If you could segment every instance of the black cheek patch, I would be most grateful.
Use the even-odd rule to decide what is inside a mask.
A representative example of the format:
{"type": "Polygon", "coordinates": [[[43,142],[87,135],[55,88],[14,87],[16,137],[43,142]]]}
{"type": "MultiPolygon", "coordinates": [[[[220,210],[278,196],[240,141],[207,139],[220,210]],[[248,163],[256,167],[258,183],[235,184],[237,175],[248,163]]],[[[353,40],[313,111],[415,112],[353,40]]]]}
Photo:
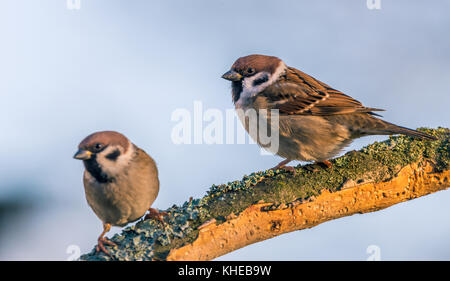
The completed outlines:
{"type": "Polygon", "coordinates": [[[242,85],[242,81],[233,81],[232,84],[232,88],[233,102],[235,103],[239,100],[241,93],[243,89],[242,85]]]}
{"type": "Polygon", "coordinates": [[[253,85],[254,87],[262,84],[268,81],[269,80],[268,75],[265,75],[253,81],[253,85]]]}
{"type": "Polygon", "coordinates": [[[106,158],[113,161],[116,161],[119,155],[121,154],[119,150],[117,149],[115,150],[109,154],[105,156],[107,157],[106,158]]]}

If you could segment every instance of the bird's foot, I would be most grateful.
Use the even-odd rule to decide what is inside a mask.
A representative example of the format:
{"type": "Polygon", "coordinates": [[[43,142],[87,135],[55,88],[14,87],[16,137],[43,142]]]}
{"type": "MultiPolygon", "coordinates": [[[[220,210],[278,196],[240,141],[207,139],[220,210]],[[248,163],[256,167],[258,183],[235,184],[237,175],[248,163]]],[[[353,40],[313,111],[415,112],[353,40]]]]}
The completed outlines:
{"type": "Polygon", "coordinates": [[[315,163],[311,165],[307,165],[302,168],[306,169],[306,170],[314,173],[320,171],[320,168],[325,169],[330,169],[332,168],[332,164],[330,161],[326,160],[322,161],[315,162],[315,163]]]}
{"type": "Polygon", "coordinates": [[[117,247],[117,244],[111,241],[104,237],[100,237],[99,239],[98,237],[98,243],[96,247],[96,252],[102,252],[109,256],[110,257],[112,257],[108,250],[105,248],[105,244],[108,245],[115,247],[117,247]]]}
{"type": "Polygon", "coordinates": [[[287,159],[283,161],[279,163],[279,164],[272,168],[272,170],[282,169],[295,175],[296,173],[295,167],[291,166],[287,166],[285,165],[291,161],[292,160],[287,159]]]}
{"type": "Polygon", "coordinates": [[[272,170],[276,170],[281,169],[291,173],[294,175],[296,174],[296,172],[295,167],[291,166],[284,166],[280,167],[276,166],[277,167],[272,168],[272,170]]]}
{"type": "Polygon", "coordinates": [[[295,167],[291,166],[285,166],[281,168],[288,172],[292,173],[294,176],[296,173],[295,167]]]}
{"type": "Polygon", "coordinates": [[[144,220],[151,219],[155,219],[162,223],[165,227],[164,216],[166,216],[169,214],[166,212],[160,212],[159,210],[152,208],[148,209],[149,213],[145,215],[144,220]]]}
{"type": "Polygon", "coordinates": [[[321,166],[325,166],[325,168],[331,169],[333,167],[331,162],[327,160],[322,161],[316,163],[321,166]]]}

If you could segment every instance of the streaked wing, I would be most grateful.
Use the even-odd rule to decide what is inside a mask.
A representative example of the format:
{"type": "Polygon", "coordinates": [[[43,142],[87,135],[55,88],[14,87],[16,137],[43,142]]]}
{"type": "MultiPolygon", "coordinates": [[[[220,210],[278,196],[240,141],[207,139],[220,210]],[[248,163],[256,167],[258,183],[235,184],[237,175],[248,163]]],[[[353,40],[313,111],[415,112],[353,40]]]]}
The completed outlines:
{"type": "Polygon", "coordinates": [[[265,89],[259,96],[264,96],[268,103],[272,105],[272,108],[279,109],[280,114],[299,115],[330,115],[354,113],[360,113],[364,112],[377,115],[371,111],[384,111],[381,109],[369,108],[364,106],[358,101],[350,97],[320,81],[296,69],[289,67],[285,75],[280,78],[280,80],[265,89]]]}

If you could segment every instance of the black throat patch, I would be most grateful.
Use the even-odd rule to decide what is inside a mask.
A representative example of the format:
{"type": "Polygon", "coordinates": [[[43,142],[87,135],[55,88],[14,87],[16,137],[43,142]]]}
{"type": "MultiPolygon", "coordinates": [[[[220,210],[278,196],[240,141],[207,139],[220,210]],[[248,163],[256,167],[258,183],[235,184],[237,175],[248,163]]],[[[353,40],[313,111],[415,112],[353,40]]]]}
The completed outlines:
{"type": "Polygon", "coordinates": [[[96,159],[96,155],[94,153],[91,158],[83,161],[86,169],[99,183],[110,183],[115,181],[115,179],[114,178],[109,176],[105,173],[103,171],[101,167],[98,163],[96,159]]]}

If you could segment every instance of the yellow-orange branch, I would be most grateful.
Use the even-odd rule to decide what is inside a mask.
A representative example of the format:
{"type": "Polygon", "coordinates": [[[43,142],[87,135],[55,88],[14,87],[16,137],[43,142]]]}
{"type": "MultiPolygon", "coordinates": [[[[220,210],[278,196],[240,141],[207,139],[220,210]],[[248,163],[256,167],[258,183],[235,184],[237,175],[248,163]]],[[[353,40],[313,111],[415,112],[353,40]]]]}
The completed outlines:
{"type": "Polygon", "coordinates": [[[278,170],[270,170],[253,173],[240,180],[212,187],[203,198],[190,200],[179,206],[174,206],[165,210],[168,215],[164,217],[164,226],[158,221],[146,220],[129,227],[111,239],[119,246],[108,249],[112,257],[94,251],[81,257],[82,260],[210,260],[248,245],[289,232],[313,227],[323,222],[359,213],[373,212],[396,204],[448,188],[450,184],[450,130],[445,128],[423,130],[437,137],[436,141],[422,141],[403,136],[395,137],[368,146],[357,152],[351,152],[332,160],[333,168],[329,169],[318,168],[313,165],[298,167],[295,175],[278,170]]]}
{"type": "Polygon", "coordinates": [[[359,213],[373,212],[409,200],[448,188],[450,184],[450,170],[436,173],[431,162],[427,162],[425,166],[421,167],[416,163],[404,167],[395,178],[385,182],[363,184],[331,193],[326,189],[318,196],[308,202],[288,205],[284,208],[271,211],[264,210],[265,206],[271,205],[271,203],[256,204],[249,207],[235,218],[230,218],[224,223],[217,225],[212,223],[201,229],[197,239],[191,244],[186,245],[180,248],[171,250],[167,260],[210,260],[248,245],[277,236],[284,233],[313,227],[323,222],[359,213]]]}

